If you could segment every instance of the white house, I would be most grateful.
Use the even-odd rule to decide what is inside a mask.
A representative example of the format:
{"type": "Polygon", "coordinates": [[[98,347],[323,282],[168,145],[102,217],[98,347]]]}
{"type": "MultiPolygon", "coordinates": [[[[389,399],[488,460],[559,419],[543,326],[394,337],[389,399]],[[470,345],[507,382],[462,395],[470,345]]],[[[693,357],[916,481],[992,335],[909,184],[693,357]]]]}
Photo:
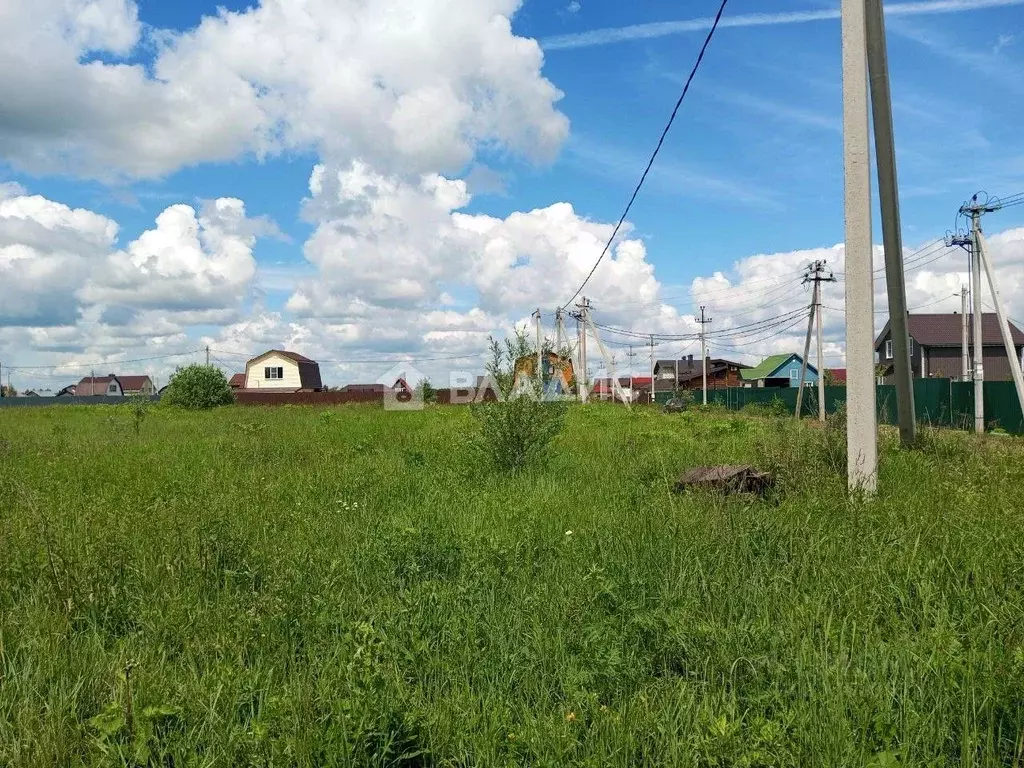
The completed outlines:
{"type": "Polygon", "coordinates": [[[318,363],[297,353],[280,350],[270,350],[248,361],[246,365],[245,389],[279,392],[318,391],[323,390],[318,363]]]}

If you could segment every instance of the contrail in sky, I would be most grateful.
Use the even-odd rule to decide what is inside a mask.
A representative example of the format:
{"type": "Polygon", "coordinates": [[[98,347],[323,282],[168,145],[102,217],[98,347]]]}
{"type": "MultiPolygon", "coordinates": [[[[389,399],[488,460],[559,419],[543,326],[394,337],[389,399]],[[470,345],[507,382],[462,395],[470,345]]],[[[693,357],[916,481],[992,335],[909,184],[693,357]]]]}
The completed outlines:
{"type": "MultiPolygon", "coordinates": [[[[647,23],[615,28],[606,28],[545,38],[540,41],[543,49],[548,51],[587,47],[708,30],[713,23],[712,17],[688,20],[647,23]]],[[[892,16],[950,13],[1020,5],[1024,4],[1024,0],[920,0],[884,5],[886,14],[892,16]]],[[[794,24],[840,19],[840,12],[837,8],[817,11],[799,11],[775,13],[760,13],[723,17],[719,27],[749,27],[794,24]]]]}

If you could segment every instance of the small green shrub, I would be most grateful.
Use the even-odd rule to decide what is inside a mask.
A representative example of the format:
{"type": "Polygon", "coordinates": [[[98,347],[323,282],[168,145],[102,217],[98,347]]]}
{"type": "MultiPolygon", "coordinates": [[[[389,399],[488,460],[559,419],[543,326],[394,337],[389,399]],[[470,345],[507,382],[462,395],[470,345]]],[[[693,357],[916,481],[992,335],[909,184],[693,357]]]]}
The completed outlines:
{"type": "Polygon", "coordinates": [[[136,436],[140,433],[142,424],[147,414],[150,402],[147,396],[139,394],[131,395],[128,403],[132,419],[132,423],[136,436]]]}
{"type": "Polygon", "coordinates": [[[473,404],[470,409],[477,423],[478,430],[470,439],[470,444],[478,456],[499,470],[514,472],[544,457],[552,441],[562,431],[568,406],[564,401],[543,401],[528,394],[519,394],[501,402],[473,404]]]}
{"type": "Polygon", "coordinates": [[[194,364],[178,370],[173,375],[161,399],[169,405],[181,408],[195,410],[212,408],[233,403],[233,397],[228,381],[220,370],[212,366],[194,364]]]}

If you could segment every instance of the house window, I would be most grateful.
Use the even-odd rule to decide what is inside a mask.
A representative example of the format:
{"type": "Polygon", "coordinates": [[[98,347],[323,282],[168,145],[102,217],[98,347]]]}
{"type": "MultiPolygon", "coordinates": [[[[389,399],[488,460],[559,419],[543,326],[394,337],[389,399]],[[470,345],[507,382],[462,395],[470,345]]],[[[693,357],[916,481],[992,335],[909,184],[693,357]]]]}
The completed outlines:
{"type": "Polygon", "coordinates": [[[109,387],[109,392],[114,393],[116,393],[117,389],[117,385],[112,383],[109,387]]]}
{"type": "Polygon", "coordinates": [[[265,379],[283,379],[283,367],[265,367],[265,379]]]}
{"type": "MultiPolygon", "coordinates": [[[[894,358],[893,343],[892,338],[885,341],[885,359],[890,360],[894,358]]],[[[909,355],[912,359],[916,349],[914,340],[912,337],[908,337],[908,343],[909,355]]]]}
{"type": "Polygon", "coordinates": [[[796,368],[790,369],[789,376],[791,381],[798,381],[800,377],[800,370],[796,368]]]}

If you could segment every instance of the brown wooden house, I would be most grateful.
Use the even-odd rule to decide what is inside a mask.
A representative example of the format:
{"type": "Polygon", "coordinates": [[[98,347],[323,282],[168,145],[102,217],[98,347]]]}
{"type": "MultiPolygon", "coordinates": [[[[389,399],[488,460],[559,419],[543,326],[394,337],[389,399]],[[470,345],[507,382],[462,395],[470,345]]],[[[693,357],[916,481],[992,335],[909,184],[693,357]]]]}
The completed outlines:
{"type": "MultiPolygon", "coordinates": [[[[693,354],[688,357],[680,360],[666,359],[656,361],[654,371],[654,392],[703,389],[703,367],[699,358],[695,360],[693,354]]],[[[742,386],[741,371],[750,367],[744,364],[721,358],[709,358],[707,362],[707,380],[709,389],[718,389],[742,386]]]]}

